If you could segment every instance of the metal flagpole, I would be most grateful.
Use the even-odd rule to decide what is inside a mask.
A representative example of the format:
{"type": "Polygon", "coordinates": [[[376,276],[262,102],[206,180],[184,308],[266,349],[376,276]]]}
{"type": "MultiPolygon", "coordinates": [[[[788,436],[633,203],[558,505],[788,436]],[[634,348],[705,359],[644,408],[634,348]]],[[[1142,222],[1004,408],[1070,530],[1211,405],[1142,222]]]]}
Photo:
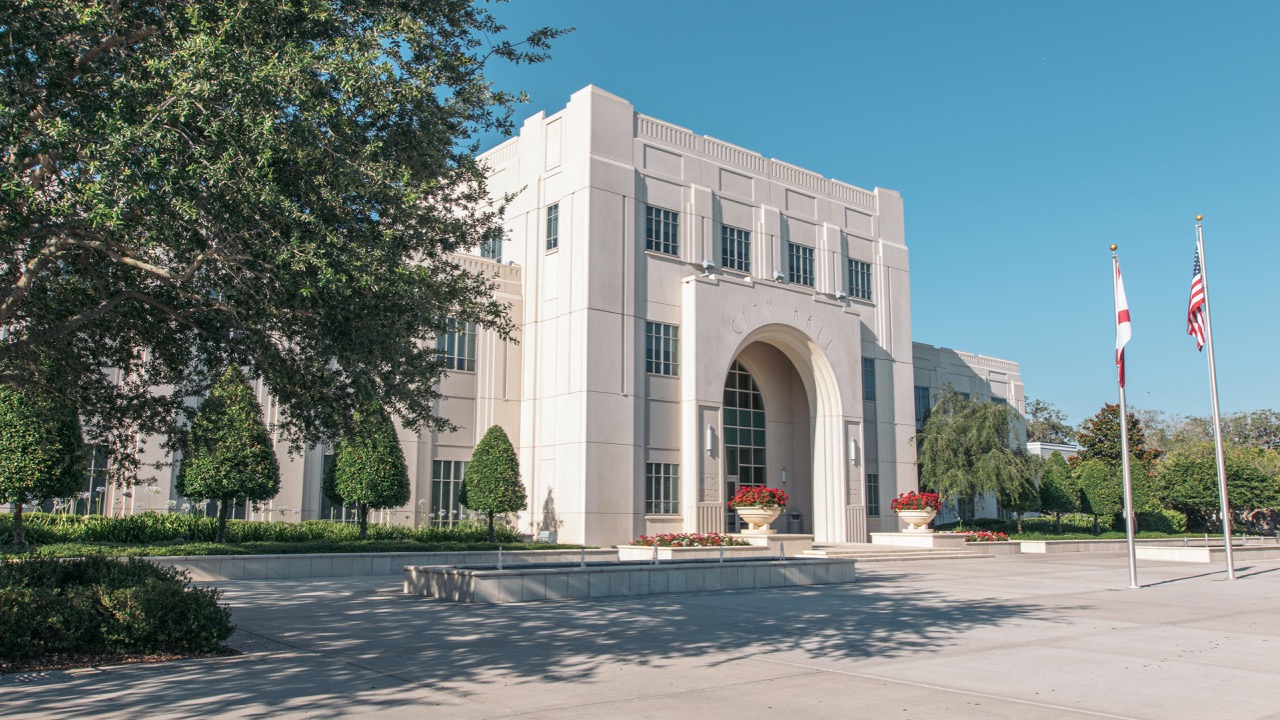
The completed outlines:
{"type": "Polygon", "coordinates": [[[1227,489],[1216,376],[1216,370],[1212,335],[1207,266],[1202,229],[1202,215],[1197,215],[1196,219],[1197,249],[1199,253],[1201,275],[1204,297],[1203,311],[1211,394],[1211,403],[1220,505],[1228,579],[1236,580],[1233,557],[1231,527],[1231,515],[1227,489]]]}
{"type": "MultiPolygon", "coordinates": [[[[1129,454],[1129,445],[1127,423],[1127,412],[1123,366],[1123,347],[1118,344],[1117,353],[1119,397],[1119,423],[1121,428],[1123,497],[1130,579],[1129,588],[1135,589],[1140,587],[1137,580],[1133,506],[1129,454]]],[[[1126,313],[1123,322],[1128,322],[1127,298],[1122,309],[1121,302],[1123,290],[1117,255],[1115,251],[1117,246],[1113,244],[1111,248],[1113,252],[1113,286],[1115,301],[1117,329],[1122,321],[1121,312],[1126,313]]]]}

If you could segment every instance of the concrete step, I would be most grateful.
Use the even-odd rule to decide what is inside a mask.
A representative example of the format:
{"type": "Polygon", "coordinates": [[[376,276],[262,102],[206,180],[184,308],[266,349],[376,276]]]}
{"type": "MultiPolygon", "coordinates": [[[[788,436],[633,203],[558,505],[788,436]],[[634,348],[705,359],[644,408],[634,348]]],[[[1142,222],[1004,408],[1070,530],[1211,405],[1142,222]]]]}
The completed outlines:
{"type": "Polygon", "coordinates": [[[879,562],[954,559],[975,559],[993,557],[986,554],[965,550],[900,547],[866,544],[851,543],[847,544],[818,546],[801,554],[800,556],[854,559],[863,562],[879,562]]]}

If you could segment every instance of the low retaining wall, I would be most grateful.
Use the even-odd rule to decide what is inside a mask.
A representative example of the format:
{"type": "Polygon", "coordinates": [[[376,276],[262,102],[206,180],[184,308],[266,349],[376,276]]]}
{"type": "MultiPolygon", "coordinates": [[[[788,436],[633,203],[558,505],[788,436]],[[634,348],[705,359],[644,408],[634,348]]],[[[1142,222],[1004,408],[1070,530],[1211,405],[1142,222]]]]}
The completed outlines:
{"type": "Polygon", "coordinates": [[[975,543],[966,543],[963,535],[959,533],[937,532],[927,532],[878,533],[870,533],[872,544],[901,547],[944,548],[951,550],[962,550],[975,543]]]}
{"type": "MultiPolygon", "coordinates": [[[[188,571],[196,581],[275,579],[393,575],[401,574],[405,566],[430,564],[449,565],[493,564],[497,562],[497,551],[469,551],[461,552],[328,553],[322,554],[230,555],[153,557],[145,558],[158,565],[174,567],[188,571]]],[[[584,558],[588,561],[612,560],[618,557],[615,549],[562,549],[503,551],[503,563],[508,564],[539,562],[577,562],[584,558]]]]}
{"type": "Polygon", "coordinates": [[[1022,553],[1021,543],[1017,541],[994,541],[990,542],[968,542],[964,544],[963,549],[970,551],[987,555],[1013,555],[1022,553]]]}
{"type": "Polygon", "coordinates": [[[661,561],[679,561],[697,559],[719,559],[722,555],[726,559],[746,557],[770,557],[769,547],[765,546],[688,547],[659,547],[635,545],[618,545],[617,550],[617,559],[621,561],[644,561],[654,559],[656,549],[656,558],[661,561]]]}
{"type": "Polygon", "coordinates": [[[547,565],[498,569],[494,567],[446,567],[438,566],[406,567],[404,571],[404,592],[458,602],[507,603],[562,599],[612,597],[850,583],[855,579],[855,560],[829,558],[773,560],[744,558],[736,560],[698,560],[664,563],[612,563],[547,565]]]}
{"type": "MultiPolygon", "coordinates": [[[[1073,540],[1020,540],[1023,554],[1082,552],[1125,552],[1127,548],[1127,539],[1073,540]]],[[[1152,539],[1135,539],[1136,547],[1155,546],[1169,546],[1176,545],[1181,548],[1184,540],[1177,538],[1156,538],[1152,539]]],[[[1196,543],[1202,542],[1193,538],[1189,542],[1196,543]]]]}
{"type": "MultiPolygon", "coordinates": [[[[1136,559],[1162,561],[1197,563],[1225,563],[1226,555],[1224,547],[1220,544],[1216,546],[1142,546],[1135,548],[1136,559]]],[[[1233,560],[1237,562],[1251,560],[1269,560],[1280,559],[1280,547],[1273,545],[1237,545],[1232,543],[1233,560]]]]}

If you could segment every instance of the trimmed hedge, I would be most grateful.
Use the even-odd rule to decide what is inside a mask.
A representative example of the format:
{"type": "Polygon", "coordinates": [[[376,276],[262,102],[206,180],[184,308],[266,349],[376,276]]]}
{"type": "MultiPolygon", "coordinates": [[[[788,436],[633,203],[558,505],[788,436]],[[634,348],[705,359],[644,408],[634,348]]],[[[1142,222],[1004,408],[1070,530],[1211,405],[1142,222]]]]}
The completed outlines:
{"type": "Polygon", "coordinates": [[[7,669],[62,656],[152,653],[183,654],[218,652],[233,630],[228,607],[219,604],[220,590],[191,586],[187,573],[171,568],[162,568],[142,560],[121,561],[95,557],[66,560],[31,558],[0,563],[0,668],[7,669]]]}
{"type": "MultiPolygon", "coordinates": [[[[112,557],[135,557],[233,555],[239,556],[281,554],[338,553],[453,552],[496,550],[499,546],[506,550],[530,550],[575,549],[582,546],[539,543],[435,542],[422,542],[407,540],[332,541],[328,540],[294,542],[258,542],[234,544],[208,542],[140,544],[84,543],[71,542],[43,545],[33,551],[35,556],[50,558],[75,558],[89,556],[112,557]]],[[[0,547],[0,557],[4,554],[0,547]]]]}
{"type": "MultiPolygon", "coordinates": [[[[210,542],[216,535],[216,519],[197,515],[147,512],[123,517],[113,517],[39,513],[24,514],[27,542],[39,545],[71,542],[149,544],[180,542],[210,542]]],[[[360,535],[356,524],[317,520],[298,522],[275,522],[231,520],[227,527],[227,543],[263,542],[356,541],[360,535]]],[[[457,542],[488,542],[488,527],[480,522],[467,521],[448,527],[411,528],[391,525],[370,525],[369,540],[400,540],[424,543],[457,542]]],[[[510,544],[521,542],[523,537],[509,527],[498,525],[495,541],[510,544]]],[[[12,515],[0,514],[0,545],[4,545],[11,534],[12,515]]]]}

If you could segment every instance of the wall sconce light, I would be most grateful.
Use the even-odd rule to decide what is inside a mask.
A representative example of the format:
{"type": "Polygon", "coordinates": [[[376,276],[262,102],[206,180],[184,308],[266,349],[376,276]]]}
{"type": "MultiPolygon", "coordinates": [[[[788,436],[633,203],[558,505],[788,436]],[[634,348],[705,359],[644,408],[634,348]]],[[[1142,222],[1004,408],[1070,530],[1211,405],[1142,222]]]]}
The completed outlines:
{"type": "Polygon", "coordinates": [[[857,462],[857,440],[851,439],[849,443],[849,456],[851,462],[857,462]]]}
{"type": "Polygon", "coordinates": [[[714,436],[714,429],[712,424],[707,424],[705,431],[705,440],[704,445],[706,454],[710,456],[713,452],[714,436]]]}
{"type": "Polygon", "coordinates": [[[781,469],[781,484],[787,484],[787,470],[784,465],[781,469]]]}

